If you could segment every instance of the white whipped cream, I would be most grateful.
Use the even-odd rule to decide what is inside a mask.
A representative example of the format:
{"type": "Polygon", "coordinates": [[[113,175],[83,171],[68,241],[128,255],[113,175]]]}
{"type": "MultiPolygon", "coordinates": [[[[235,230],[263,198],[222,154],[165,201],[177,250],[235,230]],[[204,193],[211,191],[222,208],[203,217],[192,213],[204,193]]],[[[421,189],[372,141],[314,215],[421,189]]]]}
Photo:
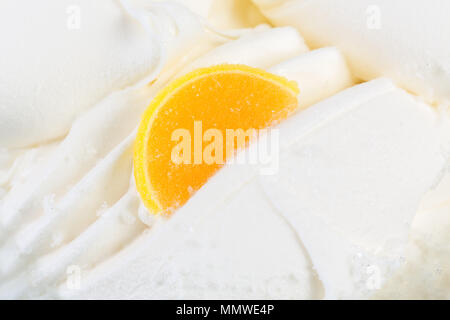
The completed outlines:
{"type": "MultiPolygon", "coordinates": [[[[8,90],[0,91],[0,297],[5,298],[352,298],[411,296],[446,297],[449,253],[447,246],[449,180],[444,171],[448,164],[449,126],[445,109],[434,110],[386,80],[377,80],[347,89],[355,84],[347,62],[357,76],[364,79],[342,43],[346,60],[338,48],[330,47],[309,51],[302,37],[293,27],[271,28],[267,26],[218,34],[213,28],[249,27],[261,22],[260,18],[253,20],[232,8],[253,7],[246,1],[227,9],[227,18],[219,21],[216,17],[228,6],[218,1],[176,1],[189,7],[190,11],[181,6],[144,0],[104,1],[101,14],[87,1],[69,1],[82,9],[82,24],[96,29],[77,36],[78,51],[71,50],[72,42],[64,38],[69,31],[54,28],[53,23],[64,22],[66,1],[59,4],[44,2],[32,14],[49,15],[49,24],[32,21],[18,27],[34,50],[44,50],[48,56],[29,58],[30,52],[21,52],[18,40],[8,35],[10,60],[16,55],[23,56],[21,74],[0,74],[0,80],[8,90]],[[298,113],[279,126],[282,144],[278,173],[272,176],[259,176],[260,168],[250,165],[228,165],[209,181],[189,202],[168,220],[149,215],[142,204],[133,182],[131,149],[140,116],[156,93],[171,79],[194,69],[220,63],[241,63],[265,69],[297,81],[301,92],[299,98],[300,108],[313,107],[298,113]],[[39,46],[31,26],[60,38],[66,56],[79,63],[68,65],[58,50],[48,52],[39,46]],[[59,65],[69,71],[61,82],[51,71],[59,65]],[[32,148],[15,148],[55,138],[52,143],[38,144],[32,148]],[[432,272],[433,290],[422,285],[432,272]],[[35,83],[55,90],[33,91],[35,83]],[[414,278],[406,288],[404,278],[413,274],[414,278]],[[109,40],[108,45],[95,50],[104,38],[109,40]],[[86,85],[79,76],[93,76],[86,85]],[[91,21],[90,16],[98,14],[99,23],[91,21]],[[65,108],[59,108],[61,101],[71,101],[65,108]],[[97,74],[109,74],[105,80],[98,79],[97,74]],[[408,230],[412,235],[405,252],[408,230]],[[85,94],[74,93],[74,86],[85,94]]],[[[367,59],[368,80],[385,72],[385,60],[374,61],[367,59]]],[[[393,74],[387,74],[408,90],[410,74],[393,68],[404,76],[404,84],[393,74]]],[[[55,48],[55,41],[42,36],[48,48],[55,48]]],[[[265,5],[262,11],[273,20],[272,11],[265,5]]],[[[429,87],[441,92],[434,77],[429,87]]],[[[12,13],[19,9],[12,1],[7,1],[12,13]]],[[[314,45],[314,40],[307,31],[306,40],[314,45]]]]}
{"type": "MultiPolygon", "coordinates": [[[[171,0],[188,8],[208,21],[212,26],[224,30],[253,27],[260,24],[265,24],[269,22],[267,20],[251,0],[180,0],[171,0]]],[[[144,4],[149,2],[147,0],[132,0],[135,2],[144,4]]],[[[156,0],[159,1],[166,1],[164,0],[156,0]]]]}
{"type": "Polygon", "coordinates": [[[355,75],[364,80],[369,80],[379,76],[389,77],[402,87],[421,96],[429,102],[450,104],[450,47],[448,39],[450,38],[450,21],[448,17],[450,2],[445,0],[427,1],[395,0],[349,0],[339,4],[332,0],[252,0],[273,23],[279,26],[288,25],[297,27],[309,45],[314,48],[330,45],[336,46],[344,52],[355,75]]]}
{"type": "Polygon", "coordinates": [[[155,78],[164,63],[180,52],[186,44],[202,32],[200,23],[196,17],[182,7],[163,3],[159,4],[151,4],[145,9],[134,9],[128,13],[129,6],[121,6],[119,1],[105,1],[95,2],[87,0],[38,1],[8,0],[2,4],[0,24],[0,36],[2,40],[2,48],[0,86],[0,147],[23,147],[61,137],[67,133],[74,119],[110,93],[130,86],[143,79],[148,82],[155,78]],[[140,13],[141,20],[136,19],[136,12],[140,13]]]}
{"type": "Polygon", "coordinates": [[[325,298],[366,298],[375,292],[376,287],[371,287],[371,267],[379,278],[373,285],[380,287],[403,262],[409,227],[424,194],[435,182],[447,160],[442,150],[446,132],[432,108],[418,101],[386,80],[376,80],[347,90],[294,116],[278,126],[281,139],[280,170],[274,175],[261,176],[257,167],[238,164],[227,165],[166,223],[155,227],[140,237],[129,249],[85,276],[82,291],[76,292],[60,287],[64,297],[119,298],[123,295],[135,298],[180,298],[188,296],[195,298],[224,298],[235,297],[262,298],[317,298],[321,292],[320,279],[324,285],[325,298]]]}

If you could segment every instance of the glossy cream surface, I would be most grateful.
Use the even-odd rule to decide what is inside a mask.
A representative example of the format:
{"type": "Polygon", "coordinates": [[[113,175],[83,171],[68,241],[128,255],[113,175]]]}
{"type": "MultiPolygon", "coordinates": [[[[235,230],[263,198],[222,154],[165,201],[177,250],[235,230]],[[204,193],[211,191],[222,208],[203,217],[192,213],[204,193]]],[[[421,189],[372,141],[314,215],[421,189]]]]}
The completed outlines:
{"type": "MultiPolygon", "coordinates": [[[[94,6],[91,1],[45,1],[38,5],[26,1],[26,14],[42,17],[21,23],[13,17],[23,13],[17,1],[7,0],[0,11],[0,28],[7,50],[2,53],[0,81],[0,298],[108,299],[209,298],[301,299],[368,298],[450,298],[449,204],[450,200],[450,117],[447,101],[448,55],[445,46],[431,30],[449,31],[439,15],[422,29],[411,24],[410,33],[390,22],[389,17],[399,12],[399,6],[375,0],[384,10],[388,32],[368,33],[361,40],[355,31],[368,32],[355,18],[363,4],[349,1],[345,10],[338,6],[328,16],[324,10],[328,1],[233,1],[208,0],[167,2],[144,0],[104,1],[94,6]],[[300,90],[298,112],[275,128],[280,140],[271,163],[256,164],[229,163],[170,218],[150,215],[141,203],[132,174],[132,146],[141,115],[153,97],[169,81],[192,70],[221,63],[245,64],[272,72],[297,82],[300,90]],[[73,30],[74,10],[80,10],[81,25],[73,30]],[[400,38],[394,51],[392,37],[400,38]],[[295,14],[311,18],[296,21],[295,14]],[[311,19],[318,12],[321,19],[311,19]]],[[[406,19],[422,8],[419,0],[404,12],[406,19]]],[[[261,149],[267,140],[261,139],[246,151],[261,149]]]]}

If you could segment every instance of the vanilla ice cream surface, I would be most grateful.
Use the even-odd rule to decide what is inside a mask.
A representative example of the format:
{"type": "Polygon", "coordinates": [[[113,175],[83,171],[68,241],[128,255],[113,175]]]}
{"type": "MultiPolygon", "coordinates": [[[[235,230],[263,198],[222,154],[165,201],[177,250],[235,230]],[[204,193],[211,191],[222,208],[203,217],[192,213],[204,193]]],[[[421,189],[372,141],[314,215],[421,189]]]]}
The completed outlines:
{"type": "Polygon", "coordinates": [[[179,1],[122,0],[97,3],[82,0],[33,2],[7,0],[0,11],[0,33],[3,43],[0,80],[0,297],[10,299],[253,299],[291,299],[450,298],[450,174],[449,47],[450,23],[445,16],[446,1],[436,1],[441,6],[425,5],[420,1],[350,1],[340,4],[331,1],[265,0],[230,2],[217,0],[179,1]],[[266,70],[298,83],[299,110],[226,163],[186,204],[169,217],[152,214],[146,209],[135,186],[133,174],[133,145],[141,115],[155,96],[170,81],[193,70],[224,63],[242,64],[266,70]],[[268,147],[272,152],[269,161],[254,164],[245,161],[245,155],[268,147]]]}

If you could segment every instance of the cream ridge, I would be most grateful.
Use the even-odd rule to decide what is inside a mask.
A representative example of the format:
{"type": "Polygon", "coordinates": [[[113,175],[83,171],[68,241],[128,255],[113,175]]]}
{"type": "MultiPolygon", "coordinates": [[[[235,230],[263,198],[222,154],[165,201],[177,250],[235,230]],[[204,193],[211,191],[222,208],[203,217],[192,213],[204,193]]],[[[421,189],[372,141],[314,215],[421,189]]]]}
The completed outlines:
{"type": "MultiPolygon", "coordinates": [[[[77,0],[46,1],[5,0],[0,11],[0,34],[5,48],[0,55],[0,260],[0,298],[13,299],[373,299],[381,298],[448,299],[450,290],[450,175],[449,46],[450,23],[444,16],[446,1],[437,1],[441,7],[414,1],[347,1],[343,4],[325,0],[201,0],[193,1],[111,0],[97,1],[77,0]],[[186,204],[169,217],[150,214],[142,203],[133,178],[133,146],[141,116],[155,96],[172,80],[196,69],[225,63],[249,65],[295,81],[300,91],[298,111],[275,127],[280,136],[276,170],[270,174],[262,174],[261,165],[227,162],[186,204]]],[[[257,140],[248,149],[259,148],[257,140]]]]}

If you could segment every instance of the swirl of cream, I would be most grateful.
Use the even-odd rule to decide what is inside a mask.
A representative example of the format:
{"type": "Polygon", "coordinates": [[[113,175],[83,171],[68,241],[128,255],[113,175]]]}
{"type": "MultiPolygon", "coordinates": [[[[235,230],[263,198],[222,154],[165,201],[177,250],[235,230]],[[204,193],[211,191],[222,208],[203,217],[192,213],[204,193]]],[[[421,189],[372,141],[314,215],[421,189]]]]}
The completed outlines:
{"type": "Polygon", "coordinates": [[[196,16],[186,9],[176,5],[149,3],[146,8],[130,5],[125,1],[112,1],[64,0],[56,2],[49,0],[34,2],[23,0],[8,0],[3,3],[3,9],[0,14],[0,36],[3,40],[2,57],[0,63],[0,148],[15,148],[29,146],[59,138],[67,134],[74,120],[82,113],[113,92],[141,82],[148,82],[154,79],[170,56],[180,43],[185,42],[201,31],[201,26],[196,16]],[[176,19],[177,25],[172,25],[176,19]]]}

